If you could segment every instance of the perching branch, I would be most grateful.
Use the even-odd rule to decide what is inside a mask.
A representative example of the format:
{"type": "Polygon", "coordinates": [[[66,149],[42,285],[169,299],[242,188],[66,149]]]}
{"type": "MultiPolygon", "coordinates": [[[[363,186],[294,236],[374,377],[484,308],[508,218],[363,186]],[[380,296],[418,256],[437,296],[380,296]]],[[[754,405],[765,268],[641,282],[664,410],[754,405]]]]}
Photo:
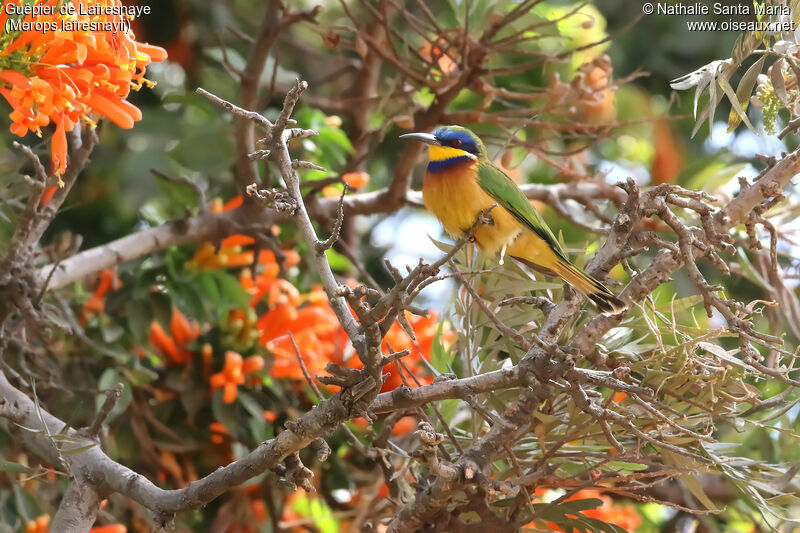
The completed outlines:
{"type": "MultiPolygon", "coordinates": [[[[208,241],[214,242],[238,232],[241,225],[252,225],[265,227],[288,220],[292,206],[286,204],[278,197],[265,197],[266,205],[275,209],[255,209],[246,205],[225,213],[200,213],[194,216],[178,219],[156,227],[147,229],[79,253],[60,262],[46,288],[55,290],[81,280],[99,271],[161,251],[175,245],[192,244],[208,241]]],[[[549,198],[569,199],[581,202],[607,199],[615,203],[625,201],[625,193],[612,186],[600,183],[581,182],[577,184],[527,184],[522,187],[529,198],[544,202],[549,198]]],[[[397,208],[382,201],[386,190],[345,195],[342,206],[345,216],[377,214],[391,212],[397,208]]],[[[337,215],[338,198],[318,198],[311,204],[309,213],[317,221],[328,221],[337,215]]],[[[405,205],[422,206],[421,194],[415,190],[407,194],[405,205]]],[[[40,279],[46,279],[55,265],[47,265],[39,269],[40,279]]],[[[273,190],[271,194],[286,195],[285,191],[273,190]]],[[[253,190],[263,195],[265,190],[257,187],[253,190]]]]}

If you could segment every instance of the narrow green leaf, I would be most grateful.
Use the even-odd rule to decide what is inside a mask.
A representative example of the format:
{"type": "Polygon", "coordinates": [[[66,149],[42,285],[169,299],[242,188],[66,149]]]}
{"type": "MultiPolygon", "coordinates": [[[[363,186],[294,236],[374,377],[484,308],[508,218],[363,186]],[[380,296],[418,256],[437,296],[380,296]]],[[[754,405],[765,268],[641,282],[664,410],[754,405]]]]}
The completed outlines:
{"type": "MultiPolygon", "coordinates": [[[[736,95],[736,100],[741,108],[743,113],[745,113],[749,105],[751,95],[764,64],[766,56],[761,56],[757,61],[753,63],[743,76],[737,88],[736,95]]],[[[742,120],[738,110],[732,108],[729,116],[728,127],[728,132],[733,132],[742,120]]]]}
{"type": "Polygon", "coordinates": [[[66,450],[62,450],[63,455],[76,455],[83,452],[88,450],[96,446],[96,443],[90,443],[90,444],[76,448],[66,450]]]}
{"type": "Polygon", "coordinates": [[[249,296],[245,290],[242,287],[238,279],[228,273],[220,272],[217,278],[220,287],[220,291],[223,299],[231,305],[241,308],[247,308],[249,305],[249,296]]]}
{"type": "Polygon", "coordinates": [[[730,84],[724,75],[720,75],[717,80],[718,84],[728,98],[731,103],[732,108],[732,112],[736,112],[745,124],[752,132],[757,133],[751,122],[749,120],[744,109],[742,107],[737,96],[734,92],[730,84]]]}
{"type": "Polygon", "coordinates": [[[14,474],[29,474],[35,471],[34,469],[25,465],[16,462],[8,461],[0,459],[0,471],[2,471],[14,474]]]}

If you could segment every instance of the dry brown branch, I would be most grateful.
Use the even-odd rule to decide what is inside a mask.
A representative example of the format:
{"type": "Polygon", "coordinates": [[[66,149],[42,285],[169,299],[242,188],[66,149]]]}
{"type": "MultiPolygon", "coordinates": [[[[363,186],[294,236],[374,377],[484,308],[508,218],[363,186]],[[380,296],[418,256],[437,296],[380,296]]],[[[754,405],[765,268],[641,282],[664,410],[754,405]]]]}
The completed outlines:
{"type": "MultiPolygon", "coordinates": [[[[280,0],[268,0],[259,30],[252,42],[248,59],[243,69],[239,71],[240,85],[239,106],[244,109],[252,109],[258,106],[260,99],[259,90],[261,77],[268,57],[278,36],[282,29],[300,20],[312,20],[321,10],[321,6],[316,6],[306,11],[292,11],[280,0]]],[[[255,149],[255,124],[266,126],[263,118],[237,116],[234,135],[237,147],[236,179],[241,194],[249,184],[260,183],[256,163],[248,157],[255,149]]]]}

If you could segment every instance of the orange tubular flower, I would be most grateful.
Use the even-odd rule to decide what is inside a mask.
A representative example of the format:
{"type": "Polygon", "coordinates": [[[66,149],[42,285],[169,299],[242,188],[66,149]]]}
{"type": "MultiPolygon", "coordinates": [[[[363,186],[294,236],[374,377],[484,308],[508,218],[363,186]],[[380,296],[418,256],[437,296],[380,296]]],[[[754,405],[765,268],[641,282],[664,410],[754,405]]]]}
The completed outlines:
{"type": "Polygon", "coordinates": [[[369,174],[365,172],[350,172],[352,173],[347,173],[342,176],[342,180],[346,183],[353,188],[360,188],[365,186],[369,184],[370,178],[369,174]]]}
{"type": "Polygon", "coordinates": [[[236,400],[238,386],[244,384],[246,374],[255,372],[263,368],[264,362],[262,356],[250,356],[245,361],[239,353],[229,350],[226,354],[225,364],[223,370],[210,376],[210,382],[212,390],[222,388],[223,390],[223,403],[232,403],[236,400]]]}
{"type": "Polygon", "coordinates": [[[334,197],[338,197],[342,194],[341,188],[333,185],[327,185],[322,190],[322,196],[329,198],[334,197]]]}
{"type": "Polygon", "coordinates": [[[170,328],[172,336],[168,335],[158,321],[152,322],[150,327],[149,338],[151,344],[163,355],[168,356],[170,362],[174,364],[184,364],[190,361],[193,354],[185,347],[198,338],[202,332],[198,324],[187,319],[177,308],[173,308],[170,328]]]}
{"type": "Polygon", "coordinates": [[[170,328],[176,343],[181,346],[185,346],[196,339],[201,335],[201,330],[198,324],[189,320],[176,308],[174,308],[172,314],[171,324],[170,328]]]}
{"type": "Polygon", "coordinates": [[[412,416],[405,416],[396,421],[392,428],[392,434],[395,436],[400,436],[405,435],[413,431],[417,426],[417,419],[412,416]]]}
{"type": "MultiPolygon", "coordinates": [[[[412,341],[396,321],[384,337],[383,354],[389,355],[388,347],[395,351],[409,350],[410,354],[403,358],[403,362],[414,377],[406,375],[406,379],[411,387],[416,387],[416,381],[423,385],[432,382],[433,378],[428,375],[427,367],[423,360],[429,360],[434,338],[439,327],[438,313],[431,311],[428,317],[413,316],[408,312],[406,317],[417,338],[416,342],[412,341]]],[[[391,376],[385,381],[381,391],[384,392],[393,390],[403,384],[403,378],[399,375],[400,370],[396,367],[384,367],[384,373],[391,372],[391,376]]],[[[454,340],[453,332],[444,331],[440,340],[446,347],[454,340]]]]}
{"type": "Polygon", "coordinates": [[[149,337],[150,343],[161,352],[169,356],[170,359],[174,362],[182,361],[183,357],[173,338],[166,333],[160,323],[156,321],[151,323],[149,337]]]}
{"type": "Polygon", "coordinates": [[[25,533],[48,533],[50,519],[49,515],[42,515],[33,520],[30,521],[26,524],[25,533]]]}
{"type": "Polygon", "coordinates": [[[252,500],[250,503],[250,508],[253,515],[257,522],[260,524],[265,522],[267,518],[267,510],[265,504],[262,500],[252,500]]]}
{"type": "Polygon", "coordinates": [[[108,291],[113,288],[118,288],[113,285],[120,283],[115,278],[111,269],[104,269],[98,274],[99,280],[95,289],[92,295],[84,305],[82,313],[79,319],[80,325],[85,325],[90,315],[98,313],[104,310],[105,306],[105,296],[108,291]]]}
{"type": "MultiPolygon", "coordinates": [[[[21,137],[31,131],[41,137],[41,128],[51,123],[57,125],[51,143],[51,155],[54,175],[59,176],[65,172],[67,163],[67,145],[66,132],[71,131],[82,120],[94,125],[91,115],[104,116],[122,128],[131,128],[142,116],[140,110],[126,101],[131,89],[137,90],[143,85],[153,85],[144,76],[147,65],[167,59],[165,50],[157,46],[136,42],[130,27],[131,16],[106,14],[85,15],[80,12],[91,12],[90,6],[122,7],[121,0],[81,0],[83,9],[71,14],[61,14],[56,0],[33,0],[32,4],[52,7],[53,14],[32,13],[22,16],[13,15],[11,20],[4,9],[0,17],[4,30],[0,41],[0,94],[11,106],[11,132],[21,137]]],[[[12,0],[4,0],[3,7],[12,0]]]]}
{"type": "Polygon", "coordinates": [[[59,188],[56,186],[50,186],[45,188],[40,201],[40,208],[48,204],[52,198],[55,192],[59,188]]]}
{"type": "Polygon", "coordinates": [[[218,445],[224,443],[229,434],[226,427],[222,423],[218,422],[214,422],[209,425],[210,434],[210,438],[211,442],[218,445]]]}

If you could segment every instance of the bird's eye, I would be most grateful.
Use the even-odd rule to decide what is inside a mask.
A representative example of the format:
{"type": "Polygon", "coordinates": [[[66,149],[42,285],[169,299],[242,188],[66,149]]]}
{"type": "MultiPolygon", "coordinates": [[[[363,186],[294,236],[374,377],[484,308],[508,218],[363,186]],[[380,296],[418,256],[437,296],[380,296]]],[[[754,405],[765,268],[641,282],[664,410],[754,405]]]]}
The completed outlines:
{"type": "Polygon", "coordinates": [[[451,143],[453,147],[456,147],[461,146],[462,142],[460,139],[454,139],[451,143]]]}

